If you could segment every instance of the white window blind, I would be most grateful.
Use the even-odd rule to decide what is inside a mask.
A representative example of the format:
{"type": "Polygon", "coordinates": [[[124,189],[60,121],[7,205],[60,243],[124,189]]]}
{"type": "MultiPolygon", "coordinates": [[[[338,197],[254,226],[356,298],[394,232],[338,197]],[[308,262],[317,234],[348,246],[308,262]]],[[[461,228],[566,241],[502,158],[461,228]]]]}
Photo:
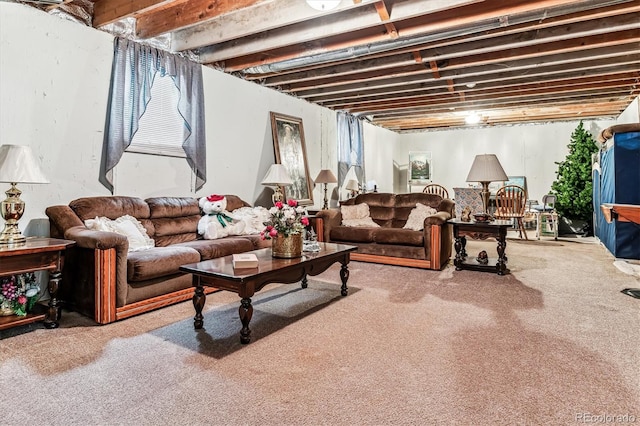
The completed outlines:
{"type": "Polygon", "coordinates": [[[144,113],[140,119],[138,129],[126,151],[130,152],[186,158],[186,155],[182,147],[184,135],[183,129],[185,125],[184,121],[178,109],[178,105],[180,93],[176,87],[171,77],[167,75],[162,76],[157,72],[151,90],[151,98],[144,113]]]}

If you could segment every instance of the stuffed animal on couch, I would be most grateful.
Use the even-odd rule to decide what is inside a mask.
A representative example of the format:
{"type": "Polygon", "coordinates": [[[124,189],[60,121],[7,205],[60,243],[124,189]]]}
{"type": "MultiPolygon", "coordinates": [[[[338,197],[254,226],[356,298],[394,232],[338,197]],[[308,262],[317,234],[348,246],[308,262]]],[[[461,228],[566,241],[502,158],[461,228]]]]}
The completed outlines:
{"type": "Polygon", "coordinates": [[[224,196],[215,194],[200,198],[199,205],[202,210],[203,215],[199,221],[197,229],[199,234],[206,239],[217,239],[225,237],[229,235],[242,235],[246,225],[245,221],[235,218],[234,215],[226,210],[227,206],[227,201],[224,196]]]}

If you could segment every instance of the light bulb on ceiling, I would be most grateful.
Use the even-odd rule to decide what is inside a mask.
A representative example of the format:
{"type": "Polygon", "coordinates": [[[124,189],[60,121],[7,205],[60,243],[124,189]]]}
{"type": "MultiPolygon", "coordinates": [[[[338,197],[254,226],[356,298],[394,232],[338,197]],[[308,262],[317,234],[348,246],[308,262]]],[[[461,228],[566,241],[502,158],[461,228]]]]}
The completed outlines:
{"type": "Polygon", "coordinates": [[[479,123],[481,119],[480,115],[475,112],[472,112],[465,117],[465,122],[470,125],[479,123]]]}
{"type": "Polygon", "coordinates": [[[321,11],[326,11],[331,10],[335,8],[339,5],[341,0],[306,0],[307,4],[314,9],[321,11]]]}
{"type": "Polygon", "coordinates": [[[466,86],[468,88],[474,88],[476,85],[476,83],[467,83],[466,86]]]}

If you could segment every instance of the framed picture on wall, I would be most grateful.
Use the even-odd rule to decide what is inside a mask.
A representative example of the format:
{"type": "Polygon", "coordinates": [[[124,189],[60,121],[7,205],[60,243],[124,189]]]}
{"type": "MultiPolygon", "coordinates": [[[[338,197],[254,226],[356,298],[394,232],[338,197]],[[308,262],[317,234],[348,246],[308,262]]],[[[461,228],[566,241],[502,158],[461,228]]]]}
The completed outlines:
{"type": "Polygon", "coordinates": [[[508,180],[503,184],[508,185],[515,185],[519,186],[525,190],[526,193],[527,191],[526,180],[526,176],[508,176],[508,180]]]}
{"type": "Polygon", "coordinates": [[[412,152],[409,152],[408,181],[410,185],[417,185],[426,184],[430,182],[432,175],[432,156],[431,152],[412,152]]]}
{"type": "Polygon", "coordinates": [[[296,199],[300,205],[309,205],[313,204],[313,191],[312,182],[309,176],[304,135],[303,124],[300,118],[290,116],[273,112],[270,112],[272,133],[276,163],[284,165],[293,183],[292,185],[284,187],[284,193],[285,199],[296,199]]]}

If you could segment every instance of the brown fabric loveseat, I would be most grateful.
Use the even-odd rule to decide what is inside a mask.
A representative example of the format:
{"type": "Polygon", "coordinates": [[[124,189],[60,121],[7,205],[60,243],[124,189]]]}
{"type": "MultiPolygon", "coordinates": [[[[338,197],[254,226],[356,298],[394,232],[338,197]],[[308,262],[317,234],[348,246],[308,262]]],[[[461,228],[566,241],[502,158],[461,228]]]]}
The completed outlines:
{"type": "MultiPolygon", "coordinates": [[[[51,236],[76,241],[76,245],[66,253],[61,287],[58,294],[64,306],[94,318],[97,323],[104,324],[192,298],[191,276],[178,271],[181,265],[270,246],[270,241],[261,239],[259,235],[228,236],[222,239],[210,240],[201,239],[197,233],[197,227],[201,214],[197,199],[189,197],[157,197],[144,200],[135,197],[119,196],[77,198],[67,206],[63,205],[48,207],[45,212],[49,218],[51,236]],[[131,215],[141,222],[147,233],[155,241],[155,247],[138,251],[129,251],[129,243],[126,236],[117,233],[91,230],[85,226],[85,220],[103,216],[113,220],[125,215],[131,215]]],[[[227,195],[227,211],[250,205],[234,195],[227,195]]]]}
{"type": "Polygon", "coordinates": [[[454,215],[454,202],[448,199],[443,199],[439,195],[420,193],[401,194],[381,193],[367,193],[343,202],[342,207],[365,203],[369,206],[370,217],[381,227],[355,227],[342,225],[342,215],[340,209],[321,210],[316,216],[322,220],[322,239],[327,242],[343,243],[357,246],[358,250],[350,255],[352,260],[416,267],[438,270],[442,269],[451,256],[452,242],[452,233],[451,226],[445,222],[454,215]],[[424,220],[424,229],[420,231],[408,229],[402,229],[417,203],[432,207],[438,212],[424,220]]]}

